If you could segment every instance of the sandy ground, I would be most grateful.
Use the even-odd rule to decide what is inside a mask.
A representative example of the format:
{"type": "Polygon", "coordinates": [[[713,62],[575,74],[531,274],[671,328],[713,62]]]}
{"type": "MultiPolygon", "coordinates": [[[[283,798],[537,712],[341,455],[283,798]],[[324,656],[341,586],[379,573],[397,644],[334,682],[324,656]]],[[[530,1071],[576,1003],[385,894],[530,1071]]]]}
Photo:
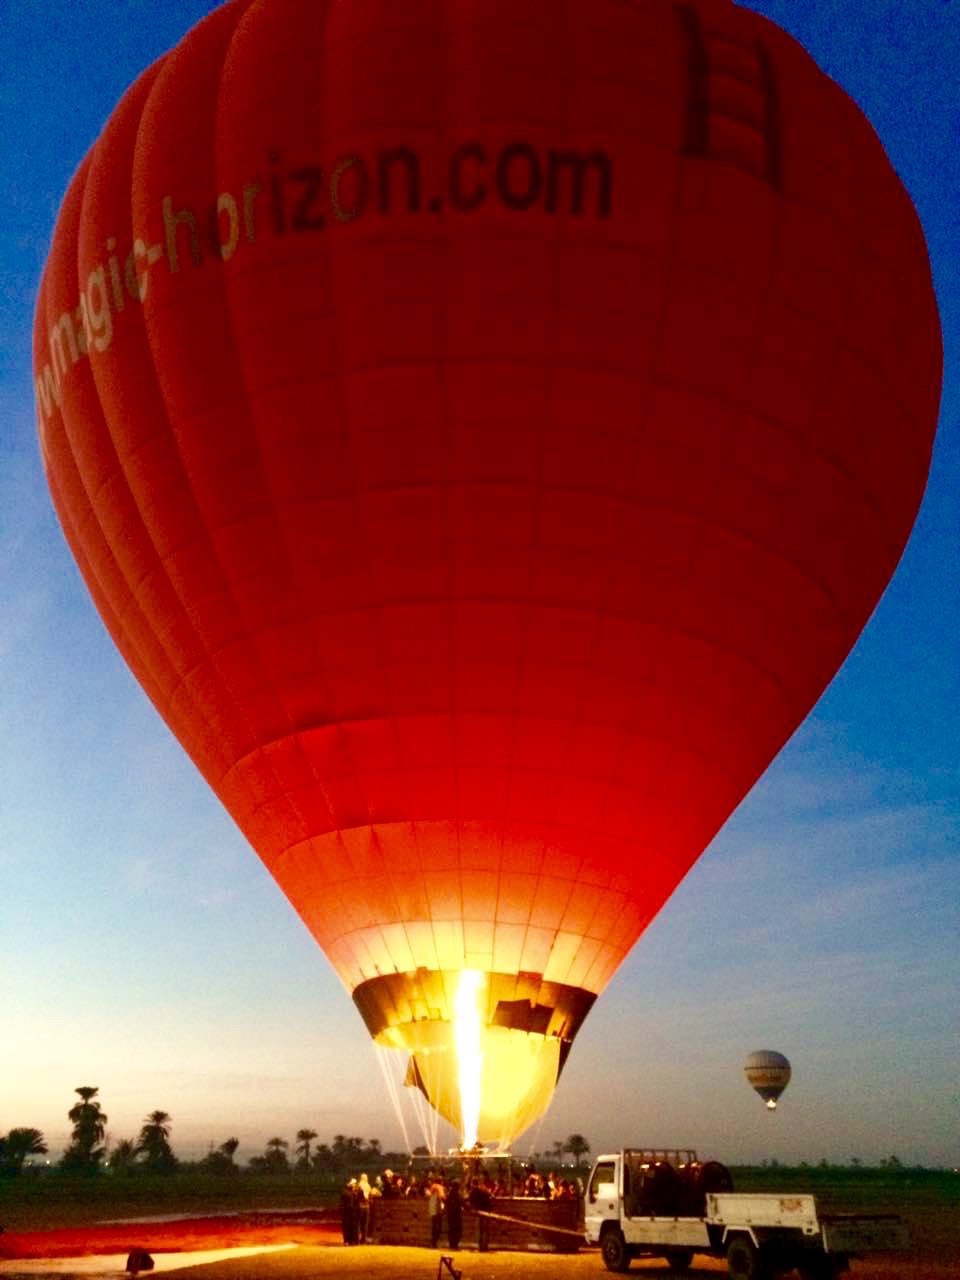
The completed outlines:
{"type": "MultiPolygon", "coordinates": [[[[254,1280],[400,1280],[437,1280],[440,1250],[379,1246],[335,1247],[306,1247],[272,1255],[221,1262],[195,1270],[166,1272],[165,1280],[254,1280]]],[[[539,1277],[557,1280],[599,1280],[608,1275],[595,1248],[573,1255],[495,1252],[482,1255],[466,1250],[453,1255],[453,1266],[462,1272],[462,1280],[507,1280],[511,1278],[539,1277]]],[[[902,1259],[890,1263],[852,1262],[850,1280],[960,1280],[960,1266],[902,1259]]],[[[666,1265],[658,1260],[634,1261],[630,1274],[653,1277],[672,1275],[666,1265]]],[[[724,1261],[697,1257],[689,1276],[726,1275],[724,1261]]],[[[445,1270],[438,1280],[452,1280],[445,1270]]]]}
{"type": "MultiPolygon", "coordinates": [[[[159,1254],[156,1261],[166,1280],[454,1280],[448,1271],[441,1268],[440,1257],[447,1251],[405,1247],[324,1245],[283,1248],[269,1252],[235,1251],[231,1257],[213,1261],[214,1253],[182,1254],[183,1267],[176,1254],[159,1254]]],[[[577,1255],[491,1251],[483,1256],[470,1249],[447,1254],[464,1280],[602,1280],[607,1274],[596,1249],[585,1249],[577,1255]]],[[[64,1259],[19,1263],[31,1270],[20,1270],[13,1259],[0,1265],[1,1280],[37,1280],[37,1276],[90,1280],[94,1277],[118,1279],[123,1276],[123,1255],[76,1260],[64,1259]]],[[[960,1280],[960,1264],[905,1258],[895,1260],[852,1262],[850,1280],[960,1280]]],[[[689,1275],[694,1278],[726,1275],[724,1261],[698,1257],[689,1275]]],[[[662,1278],[672,1274],[663,1262],[655,1259],[634,1262],[630,1274],[662,1278]]]]}
{"type": "Polygon", "coordinates": [[[0,1236],[0,1259],[12,1260],[69,1258],[85,1255],[126,1255],[133,1247],[141,1247],[152,1253],[183,1252],[268,1245],[332,1245],[340,1240],[340,1224],[329,1215],[312,1214],[293,1220],[287,1215],[261,1215],[142,1221],[124,1221],[93,1226],[26,1232],[8,1232],[0,1236]]]}
{"type": "MultiPolygon", "coordinates": [[[[0,1279],[5,1280],[40,1280],[44,1277],[54,1277],[59,1280],[66,1276],[79,1280],[115,1280],[119,1277],[129,1280],[126,1270],[127,1255],[121,1254],[94,1254],[71,1258],[59,1258],[0,1260],[0,1279]]],[[[210,1250],[152,1254],[154,1265],[153,1273],[209,1264],[231,1258],[258,1255],[274,1250],[283,1250],[298,1247],[292,1244],[221,1250],[210,1250]]]]}
{"type": "MultiPolygon", "coordinates": [[[[0,1280],[37,1280],[38,1275],[54,1277],[123,1277],[127,1252],[136,1245],[150,1250],[166,1280],[382,1280],[454,1280],[449,1271],[440,1268],[440,1256],[452,1256],[454,1268],[462,1273],[462,1280],[504,1280],[541,1277],[556,1280],[599,1280],[608,1275],[596,1248],[585,1248],[575,1256],[556,1253],[458,1250],[369,1245],[344,1247],[333,1214],[315,1211],[301,1215],[267,1213],[216,1218],[117,1222],[88,1227],[0,1235],[0,1280]]],[[[937,1248],[933,1241],[919,1253],[852,1262],[850,1280],[960,1280],[960,1255],[952,1238],[946,1248],[937,1248]]],[[[724,1261],[697,1256],[690,1276],[725,1276],[724,1261]]],[[[653,1277],[672,1274],[661,1260],[634,1261],[631,1274],[653,1277]]]]}

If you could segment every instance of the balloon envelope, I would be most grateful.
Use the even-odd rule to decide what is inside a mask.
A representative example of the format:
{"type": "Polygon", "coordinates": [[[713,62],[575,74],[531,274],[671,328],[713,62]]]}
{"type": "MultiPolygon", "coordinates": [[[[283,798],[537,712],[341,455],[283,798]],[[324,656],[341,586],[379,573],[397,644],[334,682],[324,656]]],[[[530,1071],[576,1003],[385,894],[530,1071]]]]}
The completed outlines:
{"type": "Polygon", "coordinates": [[[925,246],[911,203],[861,112],[780,29],[726,0],[625,4],[620,0],[436,0],[417,3],[236,0],[214,12],[128,91],[65,196],[37,304],[35,352],[40,441],[54,504],[97,607],[131,669],[328,955],[376,1039],[412,1052],[411,1078],[458,1127],[462,1121],[453,1019],[463,973],[473,974],[484,1058],[478,1136],[507,1142],[545,1109],[577,1028],[633,943],[820,694],[858,636],[903,551],[925,484],[939,398],[941,348],[925,246]]]}

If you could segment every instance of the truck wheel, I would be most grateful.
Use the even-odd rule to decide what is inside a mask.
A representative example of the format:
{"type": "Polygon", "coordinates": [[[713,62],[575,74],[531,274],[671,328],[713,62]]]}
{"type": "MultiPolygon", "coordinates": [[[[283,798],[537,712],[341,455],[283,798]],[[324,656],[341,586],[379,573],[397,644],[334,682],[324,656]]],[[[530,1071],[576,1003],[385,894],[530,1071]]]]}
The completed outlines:
{"type": "Polygon", "coordinates": [[[771,1273],[760,1253],[748,1236],[736,1236],[729,1243],[726,1255],[728,1273],[732,1280],[769,1280],[771,1273]]]}
{"type": "Polygon", "coordinates": [[[629,1270],[631,1258],[630,1252],[619,1229],[613,1228],[604,1234],[601,1241],[601,1253],[605,1266],[612,1272],[622,1273],[629,1270]]]}
{"type": "Polygon", "coordinates": [[[667,1263],[673,1274],[686,1274],[691,1267],[694,1255],[693,1250],[684,1248],[669,1249],[665,1255],[667,1263]]]}

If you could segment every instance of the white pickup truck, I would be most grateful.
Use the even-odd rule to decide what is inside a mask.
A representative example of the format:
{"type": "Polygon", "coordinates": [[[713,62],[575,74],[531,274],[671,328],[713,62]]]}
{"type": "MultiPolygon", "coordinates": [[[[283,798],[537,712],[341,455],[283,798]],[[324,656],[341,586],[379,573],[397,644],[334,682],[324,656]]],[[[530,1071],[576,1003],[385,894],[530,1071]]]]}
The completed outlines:
{"type": "Polygon", "coordinates": [[[586,1191],[585,1228],[588,1243],[599,1243],[605,1267],[614,1272],[627,1272],[634,1257],[663,1256],[676,1274],[687,1272],[696,1253],[726,1259],[729,1276],[737,1280],[764,1280],[795,1269],[803,1280],[830,1280],[848,1269],[848,1258],[871,1252],[905,1249],[910,1245],[904,1224],[895,1214],[853,1215],[819,1213],[814,1196],[805,1194],[736,1193],[726,1167],[714,1162],[701,1163],[693,1150],[631,1148],[597,1158],[586,1191]]]}

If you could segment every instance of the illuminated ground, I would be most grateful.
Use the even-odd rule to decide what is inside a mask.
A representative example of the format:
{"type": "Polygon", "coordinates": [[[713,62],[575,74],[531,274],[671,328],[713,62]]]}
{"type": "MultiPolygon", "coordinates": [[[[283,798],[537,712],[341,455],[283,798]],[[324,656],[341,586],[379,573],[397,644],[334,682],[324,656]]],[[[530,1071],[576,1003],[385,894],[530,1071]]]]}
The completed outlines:
{"type": "MultiPolygon", "coordinates": [[[[269,1213],[186,1220],[117,1223],[0,1235],[0,1280],[31,1276],[120,1277],[128,1249],[137,1244],[151,1249],[165,1280],[356,1280],[436,1280],[440,1254],[450,1250],[387,1246],[343,1247],[333,1213],[308,1211],[297,1220],[279,1221],[269,1213]],[[285,1246],[277,1252],[216,1257],[215,1251],[285,1246]],[[79,1264],[73,1255],[88,1255],[79,1264]]],[[[909,1255],[851,1263],[851,1280],[960,1280],[960,1216],[954,1212],[954,1200],[922,1204],[917,1197],[903,1207],[915,1248],[909,1255]]],[[[464,1280],[510,1280],[527,1276],[539,1280],[598,1280],[607,1275],[596,1249],[585,1249],[576,1255],[495,1251],[482,1255],[469,1247],[452,1256],[464,1280]]],[[[727,1269],[722,1261],[697,1257],[691,1275],[725,1275],[727,1269]]],[[[631,1274],[663,1277],[671,1274],[660,1260],[634,1262],[631,1274]]]]}
{"type": "MultiPolygon", "coordinates": [[[[445,1250],[379,1246],[343,1247],[343,1245],[293,1247],[265,1253],[246,1252],[214,1261],[212,1252],[184,1255],[187,1267],[177,1267],[177,1254],[156,1254],[157,1268],[167,1280],[415,1280],[433,1280],[438,1275],[439,1257],[445,1250]]],[[[481,1255],[471,1249],[452,1254],[453,1264],[462,1274],[463,1280],[508,1280],[529,1277],[539,1280],[598,1280],[607,1274],[595,1249],[586,1249],[576,1256],[559,1256],[548,1253],[493,1252],[481,1255]]],[[[852,1262],[850,1280],[960,1280],[960,1255],[950,1260],[908,1258],[884,1262],[852,1262]]],[[[42,1265],[9,1261],[0,1264],[0,1275],[6,1280],[22,1277],[36,1280],[36,1276],[116,1277],[123,1275],[123,1255],[99,1256],[78,1260],[62,1258],[42,1265]]],[[[698,1257],[690,1275],[726,1275],[726,1266],[722,1261],[698,1257]]],[[[633,1263],[631,1273],[653,1277],[672,1274],[658,1259],[633,1263]]],[[[448,1271],[443,1273],[442,1280],[450,1280],[448,1271]]]]}
{"type": "MultiPolygon", "coordinates": [[[[425,1249],[369,1246],[350,1249],[305,1247],[278,1254],[218,1263],[194,1270],[167,1272],[165,1280],[251,1280],[255,1277],[265,1280],[384,1280],[436,1280],[439,1259],[438,1253],[425,1249]]],[[[461,1271],[463,1280],[508,1280],[513,1277],[556,1278],[560,1280],[596,1280],[607,1275],[596,1249],[573,1256],[500,1252],[481,1255],[469,1250],[455,1255],[454,1266],[461,1271]]],[[[894,1264],[852,1263],[851,1280],[959,1280],[960,1259],[947,1263],[898,1261],[894,1264]]],[[[630,1274],[668,1277],[672,1272],[660,1261],[634,1262],[630,1274]]],[[[690,1274],[726,1275],[726,1264],[718,1260],[698,1258],[690,1274]]]]}

